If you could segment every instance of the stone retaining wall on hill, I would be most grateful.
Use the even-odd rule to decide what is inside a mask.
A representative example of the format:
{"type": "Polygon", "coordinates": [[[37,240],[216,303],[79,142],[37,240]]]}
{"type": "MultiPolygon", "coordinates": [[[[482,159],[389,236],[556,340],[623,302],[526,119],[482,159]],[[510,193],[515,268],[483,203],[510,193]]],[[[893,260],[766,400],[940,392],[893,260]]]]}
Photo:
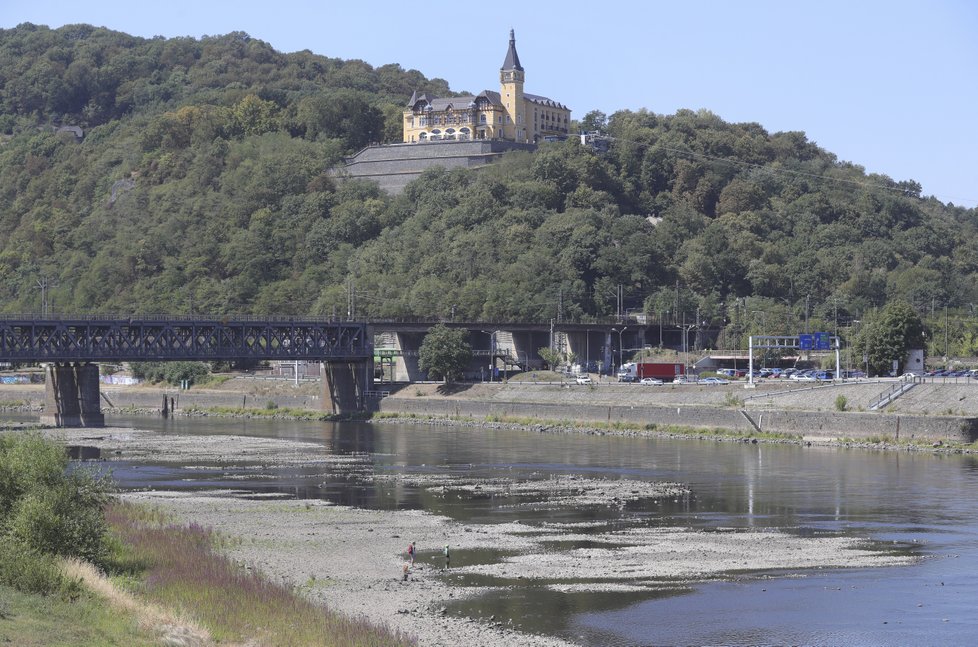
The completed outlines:
{"type": "Polygon", "coordinates": [[[346,164],[339,172],[348,176],[376,181],[384,191],[395,194],[400,193],[409,182],[419,177],[424,170],[437,166],[448,168],[477,168],[491,163],[504,153],[513,150],[533,151],[537,145],[490,140],[469,140],[465,141],[439,141],[422,143],[381,145],[367,147],[346,160],[346,164]]]}

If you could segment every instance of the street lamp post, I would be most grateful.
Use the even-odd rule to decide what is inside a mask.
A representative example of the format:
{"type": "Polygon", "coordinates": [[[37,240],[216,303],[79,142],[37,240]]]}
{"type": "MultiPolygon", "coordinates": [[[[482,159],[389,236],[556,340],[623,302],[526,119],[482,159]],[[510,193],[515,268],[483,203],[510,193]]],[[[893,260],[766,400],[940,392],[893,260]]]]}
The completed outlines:
{"type": "Polygon", "coordinates": [[[619,372],[623,363],[623,334],[627,327],[628,326],[623,326],[620,330],[615,328],[610,329],[613,333],[617,333],[619,337],[619,360],[618,368],[619,372]]]}
{"type": "Polygon", "coordinates": [[[490,331],[481,330],[479,331],[489,336],[490,346],[489,362],[488,366],[489,372],[489,382],[494,382],[493,378],[495,359],[495,331],[490,332],[490,331]]]}
{"type": "Polygon", "coordinates": [[[689,375],[688,356],[688,332],[698,325],[696,324],[686,324],[685,313],[684,311],[681,328],[683,336],[682,342],[683,358],[684,370],[686,375],[689,375]]]}
{"type": "Polygon", "coordinates": [[[588,374],[590,373],[589,368],[590,363],[589,344],[590,331],[586,329],[585,334],[586,347],[584,363],[585,369],[584,373],[588,374]]]}

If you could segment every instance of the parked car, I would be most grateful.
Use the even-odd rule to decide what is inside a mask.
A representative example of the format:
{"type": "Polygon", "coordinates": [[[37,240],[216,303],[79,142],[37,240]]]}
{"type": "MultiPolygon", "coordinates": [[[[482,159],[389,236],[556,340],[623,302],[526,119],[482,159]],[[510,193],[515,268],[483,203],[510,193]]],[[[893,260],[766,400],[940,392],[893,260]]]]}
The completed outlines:
{"type": "Polygon", "coordinates": [[[815,381],[816,379],[812,371],[800,371],[792,374],[789,379],[795,381],[815,381]]]}
{"type": "Polygon", "coordinates": [[[586,375],[576,377],[576,383],[580,385],[589,385],[593,384],[592,379],[586,375]]]}
{"type": "Polygon", "coordinates": [[[645,385],[662,385],[663,381],[657,378],[649,377],[645,377],[640,380],[640,384],[645,385]]]}
{"type": "Polygon", "coordinates": [[[724,385],[730,383],[728,380],[716,377],[708,377],[700,380],[698,384],[707,385],[724,385]]]}

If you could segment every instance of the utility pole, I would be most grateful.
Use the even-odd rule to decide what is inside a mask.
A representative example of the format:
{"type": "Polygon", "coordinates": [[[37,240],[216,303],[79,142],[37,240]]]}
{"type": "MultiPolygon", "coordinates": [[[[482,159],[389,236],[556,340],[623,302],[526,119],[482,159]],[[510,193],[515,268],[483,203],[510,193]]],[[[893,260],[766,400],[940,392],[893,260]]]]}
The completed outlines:
{"type": "Polygon", "coordinates": [[[806,294],[805,317],[805,331],[807,335],[810,331],[809,330],[809,303],[810,295],[806,294]]]}
{"type": "Polygon", "coordinates": [[[49,308],[47,296],[47,290],[52,287],[56,286],[58,283],[56,279],[51,279],[46,276],[42,276],[36,280],[36,287],[41,290],[41,298],[42,304],[41,313],[43,317],[47,317],[49,308]]]}
{"type": "Polygon", "coordinates": [[[949,335],[948,314],[948,307],[945,303],[945,345],[944,361],[946,365],[948,358],[948,339],[949,335]]]}
{"type": "Polygon", "coordinates": [[[355,286],[352,279],[349,279],[347,283],[348,301],[348,308],[347,317],[348,321],[354,320],[355,312],[355,286]]]}

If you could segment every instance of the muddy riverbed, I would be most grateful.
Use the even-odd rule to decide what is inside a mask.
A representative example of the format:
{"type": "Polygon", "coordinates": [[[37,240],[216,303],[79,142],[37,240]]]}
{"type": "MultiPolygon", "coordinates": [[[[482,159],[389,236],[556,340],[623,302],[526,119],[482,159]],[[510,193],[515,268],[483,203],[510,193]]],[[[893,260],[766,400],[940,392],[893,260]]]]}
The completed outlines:
{"type": "Polygon", "coordinates": [[[277,580],[300,586],[305,594],[345,613],[364,616],[417,636],[420,645],[564,645],[566,640],[533,632],[533,625],[480,609],[479,599],[505,599],[509,592],[553,596],[630,595],[639,601],[660,591],[694,587],[703,583],[790,573],[796,576],[825,569],[854,569],[909,565],[919,559],[906,549],[890,550],[860,533],[786,532],[776,527],[702,527],[659,523],[654,514],[635,513],[661,505],[674,508],[694,494],[682,479],[630,478],[600,470],[576,474],[520,469],[503,475],[461,470],[455,465],[393,460],[390,450],[366,442],[362,451],[318,440],[234,434],[177,434],[160,430],[112,427],[100,430],[62,430],[49,432],[68,444],[98,450],[99,466],[135,471],[145,464],[169,475],[123,494],[124,498],[163,507],[187,522],[195,522],[240,539],[227,549],[232,558],[277,580]],[[367,509],[297,496],[284,489],[250,487],[300,469],[305,481],[350,482],[392,496],[407,489],[427,505],[367,509]],[[220,487],[186,487],[195,470],[224,474],[220,487]],[[438,513],[468,507],[494,511],[498,518],[438,513]],[[405,552],[408,542],[415,542],[419,555],[412,566],[405,552]],[[376,458],[381,454],[398,469],[380,469],[376,458]]]}

